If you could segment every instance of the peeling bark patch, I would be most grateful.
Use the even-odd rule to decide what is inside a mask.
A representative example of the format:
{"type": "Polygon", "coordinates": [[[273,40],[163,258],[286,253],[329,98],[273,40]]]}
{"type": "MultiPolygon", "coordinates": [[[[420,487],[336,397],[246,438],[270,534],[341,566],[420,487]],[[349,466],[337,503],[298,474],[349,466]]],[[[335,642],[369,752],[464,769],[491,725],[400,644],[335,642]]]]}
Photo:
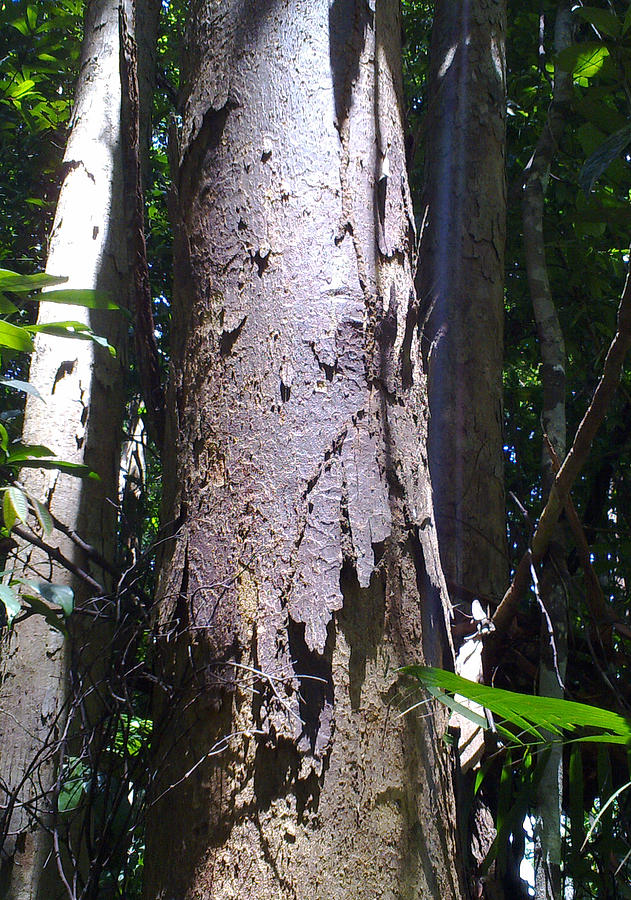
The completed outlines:
{"type": "Polygon", "coordinates": [[[342,448],[342,456],[347,490],[348,512],[358,581],[361,587],[368,587],[374,568],[374,545],[382,543],[391,533],[391,517],[388,497],[377,461],[377,444],[374,436],[364,422],[354,422],[354,427],[350,429],[342,448]]]}
{"type": "MultiPolygon", "coordinates": [[[[322,774],[324,763],[330,751],[334,728],[334,693],[332,676],[330,647],[332,640],[332,631],[329,627],[327,651],[324,655],[311,651],[305,640],[306,629],[304,625],[290,621],[288,631],[290,651],[299,685],[299,713],[302,724],[302,733],[298,742],[298,749],[303,756],[308,758],[311,769],[318,775],[322,774]]],[[[308,774],[303,770],[302,777],[308,774]]]]}
{"type": "Polygon", "coordinates": [[[309,481],[304,496],[306,511],[304,526],[299,537],[293,567],[294,573],[288,607],[292,621],[305,624],[305,642],[310,651],[324,652],[328,625],[334,612],[342,608],[343,600],[339,579],[344,557],[343,519],[347,520],[350,531],[349,549],[360,587],[368,587],[375,567],[375,547],[382,544],[391,533],[391,517],[387,492],[377,460],[377,443],[368,426],[368,419],[359,411],[354,420],[342,433],[325,456],[324,464],[309,481]]]}
{"type": "Polygon", "coordinates": [[[342,597],[339,586],[339,573],[342,563],[340,512],[342,492],[342,476],[340,461],[334,457],[328,463],[307,494],[308,510],[305,527],[295,561],[295,575],[289,607],[290,616],[297,623],[305,623],[305,641],[309,649],[323,653],[326,640],[327,626],[333,612],[342,607],[342,597]]]}
{"type": "Polygon", "coordinates": [[[351,0],[334,0],[330,7],[329,13],[330,59],[335,99],[336,124],[339,130],[348,117],[352,99],[353,86],[358,76],[361,56],[365,38],[365,30],[369,20],[369,10],[351,0]]]}
{"type": "Polygon", "coordinates": [[[343,609],[339,616],[339,624],[345,635],[350,647],[349,680],[349,690],[351,705],[354,710],[361,709],[361,694],[366,674],[366,665],[369,658],[374,658],[383,637],[385,618],[385,604],[384,581],[382,576],[374,577],[368,589],[362,589],[359,584],[356,573],[352,565],[347,562],[342,569],[340,576],[340,586],[344,599],[343,609]]]}
{"type": "Polygon", "coordinates": [[[54,381],[51,393],[54,394],[58,384],[65,376],[69,376],[74,372],[77,360],[76,359],[62,362],[55,375],[54,381]]]}
{"type": "Polygon", "coordinates": [[[261,248],[251,255],[252,261],[256,265],[259,278],[262,278],[269,264],[270,258],[270,248],[261,248]]]}
{"type": "Polygon", "coordinates": [[[225,356],[230,354],[235,343],[239,337],[247,319],[247,315],[244,315],[243,317],[236,327],[231,330],[227,330],[223,331],[220,337],[219,346],[221,354],[225,356]]]}

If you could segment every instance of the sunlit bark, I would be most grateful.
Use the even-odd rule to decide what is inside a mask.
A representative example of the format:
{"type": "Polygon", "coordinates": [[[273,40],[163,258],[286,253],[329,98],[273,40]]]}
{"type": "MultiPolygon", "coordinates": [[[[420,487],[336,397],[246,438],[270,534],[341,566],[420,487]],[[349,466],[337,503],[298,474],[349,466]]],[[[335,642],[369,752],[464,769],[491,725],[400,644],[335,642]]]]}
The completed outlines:
{"type": "MultiPolygon", "coordinates": [[[[24,418],[24,441],[45,445],[63,460],[87,464],[101,480],[81,480],[56,472],[23,472],[27,490],[49,505],[52,514],[111,562],[114,556],[119,459],[124,395],[122,379],[127,323],[120,313],[88,311],[81,307],[41,302],[39,323],[71,320],[86,324],[118,349],[118,359],[91,342],[38,335],[29,378],[44,400],[29,398],[24,418]]],[[[59,846],[53,846],[50,830],[53,826],[57,769],[66,734],[66,673],[71,661],[61,635],[37,615],[18,625],[4,644],[2,659],[3,684],[0,699],[0,740],[4,841],[2,896],[14,900],[51,900],[55,897],[73,895],[73,873],[66,871],[67,885],[59,879],[59,846]]],[[[121,169],[121,96],[119,66],[119,3],[112,0],[92,0],[87,6],[81,65],[69,138],[63,164],[63,179],[50,241],[47,272],[68,277],[67,287],[105,289],[118,304],[127,304],[127,255],[121,169]]],[[[90,662],[104,649],[86,645],[101,634],[85,626],[98,605],[87,599],[94,594],[40,551],[25,545],[19,552],[20,574],[72,585],[78,607],[87,609],[74,626],[74,645],[81,650],[85,691],[90,689],[90,662]]],[[[49,542],[107,588],[107,578],[66,535],[54,531],[49,542]]],[[[154,31],[159,7],[154,1],[151,17],[154,31]]]]}
{"type": "Polygon", "coordinates": [[[404,167],[398,1],[300,0],[289,4],[250,2],[192,3],[186,52],[185,97],[179,158],[172,392],[167,440],[167,517],[178,529],[163,570],[157,635],[156,742],[157,779],[148,811],[147,897],[331,898],[458,898],[463,896],[454,836],[451,765],[432,715],[399,719],[389,707],[398,664],[421,659],[439,664],[449,659],[444,583],[438,561],[425,449],[426,399],[418,342],[418,313],[412,283],[414,228],[404,167]]]}

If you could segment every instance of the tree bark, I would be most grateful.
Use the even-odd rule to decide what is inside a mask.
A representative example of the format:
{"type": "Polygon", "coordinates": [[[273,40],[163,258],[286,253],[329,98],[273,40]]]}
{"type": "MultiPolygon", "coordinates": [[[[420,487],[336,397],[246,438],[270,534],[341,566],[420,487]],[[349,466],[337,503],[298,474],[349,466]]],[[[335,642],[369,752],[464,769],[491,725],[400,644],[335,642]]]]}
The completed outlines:
{"type": "MultiPolygon", "coordinates": [[[[529,287],[541,353],[543,397],[542,419],[545,435],[542,450],[542,481],[545,495],[549,495],[556,473],[554,461],[547,445],[548,441],[558,459],[564,459],[566,451],[566,364],[565,343],[549,280],[544,241],[544,202],[552,164],[564,131],[573,96],[572,74],[555,67],[552,103],[542,133],[524,174],[523,209],[524,246],[529,287]]],[[[569,578],[562,526],[557,524],[551,545],[543,562],[538,600],[543,606],[540,643],[541,651],[538,689],[539,695],[560,698],[564,695],[563,682],[567,665],[568,601],[569,578]]],[[[558,743],[553,745],[538,787],[535,820],[535,892],[538,900],[559,900],[562,894],[561,875],[561,817],[563,782],[563,747],[558,743]]],[[[572,22],[571,3],[561,0],[556,9],[554,51],[559,54],[572,43],[572,22]]]]}
{"type": "Polygon", "coordinates": [[[424,224],[420,239],[418,286],[425,322],[423,352],[427,360],[430,413],[429,455],[441,557],[453,600],[474,596],[499,600],[505,589],[508,572],[506,544],[502,438],[502,393],[505,219],[506,215],[505,158],[505,61],[506,3],[495,0],[440,0],[436,4],[432,34],[424,193],[420,215],[424,224]]]}
{"type": "Polygon", "coordinates": [[[178,528],[162,571],[156,639],[156,777],[148,812],[145,896],[272,898],[458,898],[463,896],[455,837],[451,762],[441,740],[443,718],[397,718],[390,709],[398,664],[415,661],[450,664],[446,592],[438,558],[424,443],[427,411],[412,274],[415,234],[404,165],[398,3],[313,0],[211,3],[192,3],[185,56],[184,99],[177,185],[173,366],[167,441],[167,516],[178,528]]]}
{"type": "MultiPolygon", "coordinates": [[[[470,635],[457,654],[456,671],[472,681],[483,681],[483,640],[471,618],[472,600],[477,597],[490,614],[490,602],[499,602],[508,583],[502,437],[502,383],[504,295],[504,250],[506,226],[505,149],[506,76],[505,69],[506,3],[489,0],[436,0],[432,32],[425,151],[425,182],[420,213],[422,224],[417,282],[424,323],[422,350],[427,366],[430,413],[428,450],[441,559],[453,603],[457,605],[457,630],[470,635]]],[[[464,773],[478,765],[484,752],[484,731],[463,716],[454,716],[452,722],[459,730],[460,763],[464,773]]],[[[473,870],[483,862],[493,840],[488,811],[479,808],[481,797],[478,793],[469,824],[474,833],[471,840],[473,870]]],[[[484,878],[489,896],[491,876],[484,878]]],[[[494,896],[502,894],[497,883],[494,896]]]]}
{"type": "MultiPolygon", "coordinates": [[[[78,623],[72,628],[74,651],[38,615],[15,627],[3,646],[0,736],[4,840],[1,895],[9,900],[44,899],[72,895],[74,873],[66,873],[68,885],[60,881],[61,849],[53,844],[56,780],[68,731],[67,708],[69,700],[66,675],[81,655],[83,692],[94,694],[95,665],[104,654],[103,631],[93,627],[89,632],[78,623]]],[[[28,398],[24,423],[24,442],[44,444],[63,460],[86,464],[99,474],[100,481],[76,479],[60,473],[31,470],[23,476],[29,491],[49,505],[50,512],[112,563],[114,559],[119,460],[124,397],[123,382],[126,324],[121,314],[41,302],[38,323],[71,320],[86,323],[118,349],[118,359],[93,343],[38,335],[29,378],[46,402],[28,398]]],[[[47,273],[68,276],[68,287],[105,289],[117,303],[126,303],[128,270],[122,179],[118,1],[94,0],[87,5],[82,58],[69,137],[63,165],[63,180],[50,240],[47,273]]],[[[17,561],[23,575],[72,585],[79,609],[91,596],[83,585],[41,551],[24,545],[17,561]]],[[[55,531],[49,541],[87,572],[91,563],[65,533],[55,531]]],[[[145,8],[156,32],[159,3],[145,8]]],[[[109,574],[96,569],[95,577],[107,586],[109,574]]]]}

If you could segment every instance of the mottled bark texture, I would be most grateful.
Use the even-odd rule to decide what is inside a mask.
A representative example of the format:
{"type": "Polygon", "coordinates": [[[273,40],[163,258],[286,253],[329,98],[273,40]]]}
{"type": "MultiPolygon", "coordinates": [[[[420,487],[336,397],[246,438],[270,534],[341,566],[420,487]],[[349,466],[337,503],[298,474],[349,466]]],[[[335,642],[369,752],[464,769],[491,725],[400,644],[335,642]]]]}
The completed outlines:
{"type": "MultiPolygon", "coordinates": [[[[69,729],[66,711],[68,669],[76,671],[84,694],[92,694],[92,711],[100,717],[103,707],[93,702],[103,688],[94,689],[94,663],[110,654],[99,642],[111,633],[85,626],[93,619],[79,616],[73,630],[73,651],[39,615],[17,625],[2,646],[2,684],[0,696],[0,771],[3,848],[0,894],[11,900],[47,900],[68,894],[58,876],[56,852],[49,832],[54,823],[56,771],[69,729]]],[[[22,477],[29,491],[47,504],[55,516],[110,561],[114,556],[119,460],[124,395],[123,384],[124,341],[128,324],[120,314],[41,302],[39,323],[69,320],[85,322],[119,349],[118,359],[90,342],[38,335],[29,378],[46,402],[28,398],[24,424],[24,442],[46,445],[63,460],[86,464],[100,475],[100,481],[76,479],[55,471],[26,470],[22,477]]],[[[69,277],[67,287],[104,289],[122,306],[126,301],[127,256],[124,223],[120,134],[119,3],[114,0],[94,0],[87,4],[83,48],[70,133],[63,164],[63,180],[50,241],[47,272],[69,277]]],[[[36,549],[24,544],[18,558],[18,574],[72,585],[78,607],[90,603],[87,589],[36,549]]],[[[49,542],[106,586],[107,579],[63,533],[54,531],[49,542]]],[[[145,28],[151,19],[155,32],[159,3],[150,0],[145,9],[145,28]]],[[[82,725],[89,732],[92,722],[83,720],[82,725]]]]}
{"type": "Polygon", "coordinates": [[[441,898],[461,898],[450,763],[441,736],[445,720],[397,716],[390,707],[398,665],[415,660],[449,662],[444,586],[438,558],[425,451],[426,403],[412,275],[414,228],[405,170],[401,121],[400,24],[397,0],[211,2],[193,2],[188,36],[177,199],[173,373],[167,452],[168,517],[178,528],[162,573],[155,651],[163,687],[156,690],[156,782],[149,810],[145,896],[152,898],[441,898]]]}
{"type": "Polygon", "coordinates": [[[454,600],[474,596],[501,599],[507,582],[502,440],[503,300],[506,191],[505,186],[505,57],[506,9],[502,0],[437,0],[432,34],[424,196],[420,216],[424,224],[420,240],[418,287],[425,323],[423,350],[427,363],[430,411],[429,456],[442,564],[454,600]]]}

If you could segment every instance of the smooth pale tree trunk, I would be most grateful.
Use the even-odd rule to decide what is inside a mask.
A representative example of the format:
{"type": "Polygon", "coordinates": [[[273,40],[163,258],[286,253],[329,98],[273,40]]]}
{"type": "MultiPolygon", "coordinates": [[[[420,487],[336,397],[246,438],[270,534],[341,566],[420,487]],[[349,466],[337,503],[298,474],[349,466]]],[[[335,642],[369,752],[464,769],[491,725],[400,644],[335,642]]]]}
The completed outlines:
{"type": "MultiPolygon", "coordinates": [[[[524,245],[529,286],[540,349],[543,393],[542,423],[547,438],[542,449],[542,483],[547,496],[556,472],[551,449],[561,463],[566,454],[566,356],[564,339],[548,276],[544,236],[544,202],[552,164],[563,135],[573,99],[573,75],[555,66],[553,98],[542,133],[524,173],[523,209],[524,245]]],[[[568,647],[568,594],[569,584],[563,526],[559,525],[543,564],[537,597],[543,607],[541,621],[541,654],[538,689],[540,695],[563,699],[568,647]]],[[[563,780],[563,746],[556,742],[551,748],[538,788],[535,815],[535,892],[538,900],[559,900],[562,894],[561,871],[561,823],[563,780]]],[[[560,53],[572,44],[572,12],[569,0],[561,0],[557,6],[554,35],[554,53],[560,53]]]]}
{"type": "Polygon", "coordinates": [[[415,234],[404,164],[401,99],[399,3],[395,0],[192,3],[185,56],[184,101],[177,185],[173,370],[167,449],[168,518],[177,530],[162,572],[156,638],[156,779],[150,801],[145,869],[147,898],[397,898],[462,898],[450,754],[441,737],[446,723],[429,709],[397,719],[396,667],[416,660],[449,664],[445,587],[439,564],[424,443],[427,411],[412,274],[415,234]]]}
{"type": "MultiPolygon", "coordinates": [[[[422,351],[427,364],[430,413],[428,449],[441,558],[452,600],[458,607],[457,626],[466,633],[474,597],[493,615],[492,603],[500,600],[508,583],[502,443],[502,392],[505,222],[506,210],[505,167],[505,124],[506,92],[505,69],[506,3],[495,0],[436,0],[432,33],[425,150],[425,182],[419,218],[422,222],[417,282],[424,323],[422,351]]],[[[460,761],[464,772],[478,765],[485,748],[483,731],[463,717],[453,717],[460,731],[460,761]]],[[[456,670],[471,681],[483,680],[483,637],[468,638],[457,655],[456,670]]],[[[485,857],[494,836],[487,810],[478,807],[473,845],[477,863],[485,857]]]]}
{"type": "MultiPolygon", "coordinates": [[[[124,394],[122,381],[127,323],[120,313],[90,311],[80,307],[41,302],[39,323],[69,320],[84,322],[119,349],[118,359],[93,343],[39,335],[31,364],[30,379],[44,400],[28,399],[24,423],[24,441],[46,445],[63,460],[88,464],[102,480],[81,480],[56,472],[24,471],[23,478],[29,491],[47,504],[54,515],[108,560],[114,560],[118,475],[124,394]]],[[[1,895],[12,900],[48,899],[69,894],[58,875],[59,848],[51,839],[59,752],[68,732],[66,671],[75,664],[60,634],[49,627],[39,616],[18,624],[3,645],[0,705],[0,769],[5,835],[1,895]]],[[[63,179],[50,241],[47,272],[69,277],[67,287],[106,289],[121,306],[127,303],[128,258],[123,205],[121,138],[121,96],[119,66],[119,3],[112,0],[92,0],[87,6],[81,65],[69,138],[63,164],[63,179]]],[[[73,629],[74,654],[81,654],[83,692],[91,691],[92,662],[105,652],[102,642],[111,631],[88,625],[99,608],[90,590],[34,548],[22,546],[18,562],[23,574],[73,586],[77,606],[86,610],[73,629]]],[[[49,542],[106,587],[106,578],[63,533],[54,531],[49,542]]],[[[155,30],[160,4],[153,3],[152,22],[155,30]]],[[[71,888],[73,873],[65,872],[71,888]]]]}

